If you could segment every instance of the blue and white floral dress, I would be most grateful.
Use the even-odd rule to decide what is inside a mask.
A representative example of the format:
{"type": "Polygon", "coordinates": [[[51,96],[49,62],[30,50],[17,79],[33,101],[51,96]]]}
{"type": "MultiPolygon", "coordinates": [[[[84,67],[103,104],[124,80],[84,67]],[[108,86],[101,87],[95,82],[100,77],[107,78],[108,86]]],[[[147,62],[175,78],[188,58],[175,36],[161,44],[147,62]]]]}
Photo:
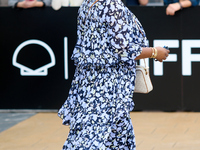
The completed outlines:
{"type": "Polygon", "coordinates": [[[135,139],[134,132],[130,117],[130,111],[132,111],[134,107],[133,99],[135,75],[135,58],[140,55],[142,48],[147,46],[147,42],[143,28],[138,20],[132,12],[119,0],[100,0],[88,10],[95,0],[85,0],[80,7],[78,15],[77,30],[78,39],[71,58],[74,62],[76,67],[74,77],[71,84],[71,88],[67,99],[57,114],[63,119],[63,125],[70,125],[70,131],[67,139],[63,147],[63,150],[135,150],[135,139]],[[138,28],[143,32],[142,36],[138,28]],[[137,22],[138,26],[136,25],[135,21],[137,22]]]}

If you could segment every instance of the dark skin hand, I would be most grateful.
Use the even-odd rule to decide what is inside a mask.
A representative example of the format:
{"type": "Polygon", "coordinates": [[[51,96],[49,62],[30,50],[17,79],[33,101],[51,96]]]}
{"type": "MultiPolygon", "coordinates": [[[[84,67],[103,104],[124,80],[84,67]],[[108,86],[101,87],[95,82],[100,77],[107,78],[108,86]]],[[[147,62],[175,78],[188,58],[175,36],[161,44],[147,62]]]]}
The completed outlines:
{"type": "MultiPolygon", "coordinates": [[[[162,47],[155,47],[157,50],[157,55],[155,59],[159,61],[159,62],[163,62],[161,61],[166,60],[170,52],[170,51],[162,47]]],[[[152,55],[152,48],[148,47],[143,47],[142,50],[141,54],[137,57],[136,58],[135,60],[137,60],[145,58],[150,58],[152,55]]]]}

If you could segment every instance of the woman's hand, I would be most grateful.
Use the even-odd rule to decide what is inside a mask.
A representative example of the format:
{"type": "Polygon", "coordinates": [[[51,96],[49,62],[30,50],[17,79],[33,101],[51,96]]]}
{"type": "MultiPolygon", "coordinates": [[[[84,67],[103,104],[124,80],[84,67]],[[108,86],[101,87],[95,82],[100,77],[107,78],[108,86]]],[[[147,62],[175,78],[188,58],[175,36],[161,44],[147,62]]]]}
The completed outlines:
{"type": "Polygon", "coordinates": [[[155,47],[157,50],[157,55],[155,59],[156,59],[161,62],[164,60],[166,60],[168,56],[170,51],[162,47],[155,47]]]}
{"type": "Polygon", "coordinates": [[[169,4],[166,9],[166,15],[173,15],[171,16],[175,15],[175,12],[181,9],[181,7],[179,3],[172,3],[174,4],[169,4]]]}

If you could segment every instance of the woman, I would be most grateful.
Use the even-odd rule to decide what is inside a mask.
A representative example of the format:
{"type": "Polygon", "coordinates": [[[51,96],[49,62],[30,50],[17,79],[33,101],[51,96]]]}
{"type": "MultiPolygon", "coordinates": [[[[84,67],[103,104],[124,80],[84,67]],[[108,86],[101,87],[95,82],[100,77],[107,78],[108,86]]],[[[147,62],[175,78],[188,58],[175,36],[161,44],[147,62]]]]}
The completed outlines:
{"type": "Polygon", "coordinates": [[[134,104],[132,100],[134,91],[135,71],[135,61],[142,58],[153,57],[162,62],[168,55],[169,51],[161,47],[151,48],[147,47],[147,41],[145,37],[145,33],[139,21],[120,0],[84,0],[79,10],[77,31],[78,39],[72,55],[72,59],[76,66],[75,74],[72,83],[68,98],[57,114],[63,119],[63,125],[70,125],[70,131],[67,139],[63,147],[63,150],[101,150],[116,150],[120,149],[131,150],[135,150],[135,138],[129,112],[133,110],[134,104]]]}

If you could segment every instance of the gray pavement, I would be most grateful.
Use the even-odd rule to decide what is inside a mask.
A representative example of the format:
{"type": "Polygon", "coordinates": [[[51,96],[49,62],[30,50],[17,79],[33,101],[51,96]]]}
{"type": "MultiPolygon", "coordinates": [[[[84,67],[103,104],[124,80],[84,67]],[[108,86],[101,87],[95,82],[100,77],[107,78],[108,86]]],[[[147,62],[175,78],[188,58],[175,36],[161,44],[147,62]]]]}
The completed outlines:
{"type": "Polygon", "coordinates": [[[1,132],[8,129],[13,126],[24,120],[25,120],[32,116],[36,114],[37,113],[0,113],[0,132],[1,132]]]}

